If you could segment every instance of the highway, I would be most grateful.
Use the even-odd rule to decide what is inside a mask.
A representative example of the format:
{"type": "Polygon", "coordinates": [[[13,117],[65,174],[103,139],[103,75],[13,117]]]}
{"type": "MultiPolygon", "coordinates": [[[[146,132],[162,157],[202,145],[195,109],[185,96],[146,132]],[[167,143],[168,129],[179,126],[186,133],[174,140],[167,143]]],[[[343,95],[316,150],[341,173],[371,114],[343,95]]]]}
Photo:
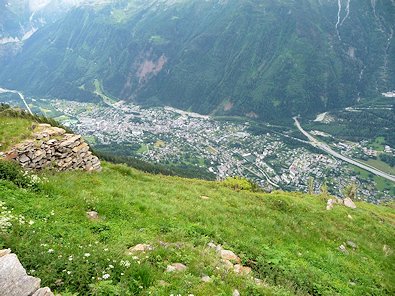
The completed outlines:
{"type": "Polygon", "coordinates": [[[23,94],[18,91],[14,90],[5,89],[0,87],[0,94],[3,93],[13,93],[18,94],[21,99],[26,107],[26,108],[31,115],[33,115],[33,114],[30,108],[26,102],[24,97],[23,94]]]}
{"type": "Polygon", "coordinates": [[[356,166],[374,174],[382,177],[393,182],[395,182],[395,176],[386,173],[371,166],[367,165],[355,160],[345,156],[337,152],[332,149],[326,144],[319,141],[310,134],[303,129],[300,124],[297,117],[293,117],[295,124],[299,130],[300,131],[309,139],[311,145],[324,151],[333,156],[346,162],[356,166]]]}

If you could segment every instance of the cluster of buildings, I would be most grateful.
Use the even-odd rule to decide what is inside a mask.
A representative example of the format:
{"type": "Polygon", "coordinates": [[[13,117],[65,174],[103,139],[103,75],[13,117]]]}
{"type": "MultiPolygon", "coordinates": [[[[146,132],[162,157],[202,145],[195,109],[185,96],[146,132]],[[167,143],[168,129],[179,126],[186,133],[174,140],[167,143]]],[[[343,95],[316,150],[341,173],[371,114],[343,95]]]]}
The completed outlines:
{"type": "MultiPolygon", "coordinates": [[[[352,182],[358,182],[361,193],[372,198],[378,194],[371,181],[358,178],[350,167],[330,156],[313,152],[309,149],[309,145],[295,147],[285,143],[281,134],[271,132],[262,134],[251,133],[249,122],[219,121],[207,116],[167,107],[144,108],[136,105],[120,102],[110,105],[98,105],[86,103],[55,100],[50,103],[62,116],[62,122],[77,132],[89,137],[92,143],[104,145],[121,145],[125,153],[154,163],[197,166],[216,175],[219,180],[231,176],[245,176],[268,190],[281,189],[307,191],[307,182],[310,177],[314,178],[314,185],[317,192],[323,182],[327,182],[334,194],[341,195],[342,189],[352,182]]],[[[375,150],[363,147],[361,143],[340,143],[332,145],[340,151],[348,153],[359,149],[368,155],[374,155],[375,150]]]]}

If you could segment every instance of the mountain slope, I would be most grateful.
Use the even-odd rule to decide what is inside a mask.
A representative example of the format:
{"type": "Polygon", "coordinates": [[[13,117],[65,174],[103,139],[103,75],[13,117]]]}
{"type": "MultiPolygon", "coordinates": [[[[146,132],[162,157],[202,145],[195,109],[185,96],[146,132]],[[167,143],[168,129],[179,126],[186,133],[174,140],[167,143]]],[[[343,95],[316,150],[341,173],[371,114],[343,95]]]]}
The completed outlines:
{"type": "MultiPolygon", "coordinates": [[[[145,174],[122,165],[115,165],[103,162],[103,173],[69,172],[65,173],[45,172],[31,178],[34,182],[33,189],[19,188],[10,181],[0,180],[0,221],[8,221],[12,224],[0,223],[0,248],[11,248],[18,256],[25,267],[53,290],[68,295],[78,292],[82,295],[168,295],[172,294],[217,295],[231,295],[235,288],[243,295],[394,295],[394,207],[390,205],[377,206],[359,202],[354,210],[336,204],[330,212],[325,209],[326,199],[321,196],[279,192],[267,194],[231,190],[220,183],[145,174]],[[223,267],[215,251],[207,247],[210,240],[240,255],[243,265],[251,267],[253,277],[261,279],[264,284],[257,284],[248,276],[241,276],[223,267]],[[155,249],[130,256],[125,254],[128,248],[140,243],[150,244],[155,249]],[[165,273],[168,265],[177,262],[185,264],[188,269],[178,273],[165,273]],[[86,211],[96,210],[100,218],[92,221],[86,217],[86,211]],[[210,276],[211,282],[201,281],[203,275],[210,276]],[[340,244],[345,246],[344,252],[339,250],[340,244]]],[[[29,130],[29,125],[15,118],[17,124],[29,130]]]]}
{"type": "Polygon", "coordinates": [[[370,96],[395,88],[395,55],[393,34],[394,30],[395,1],[306,0],[302,1],[201,1],[189,0],[185,1],[151,1],[143,3],[139,1],[120,1],[102,8],[81,7],[71,11],[66,17],[51,25],[46,26],[25,43],[22,52],[0,70],[0,83],[6,86],[22,89],[36,95],[57,96],[72,99],[95,99],[86,93],[94,91],[93,81],[97,79],[102,82],[105,90],[110,96],[151,104],[167,104],[204,113],[229,114],[246,114],[264,119],[323,111],[351,104],[361,96],[370,96]]]}

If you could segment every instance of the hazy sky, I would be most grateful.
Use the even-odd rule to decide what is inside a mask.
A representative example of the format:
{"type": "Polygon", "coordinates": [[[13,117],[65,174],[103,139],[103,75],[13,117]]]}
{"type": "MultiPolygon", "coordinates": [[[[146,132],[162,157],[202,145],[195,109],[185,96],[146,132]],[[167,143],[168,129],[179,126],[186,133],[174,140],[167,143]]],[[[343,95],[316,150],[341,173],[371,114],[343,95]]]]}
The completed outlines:
{"type": "Polygon", "coordinates": [[[113,0],[28,0],[29,2],[29,7],[32,12],[34,12],[40,10],[45,7],[52,2],[62,3],[63,4],[72,6],[76,6],[89,3],[89,4],[102,3],[107,3],[115,1],[113,0]]]}

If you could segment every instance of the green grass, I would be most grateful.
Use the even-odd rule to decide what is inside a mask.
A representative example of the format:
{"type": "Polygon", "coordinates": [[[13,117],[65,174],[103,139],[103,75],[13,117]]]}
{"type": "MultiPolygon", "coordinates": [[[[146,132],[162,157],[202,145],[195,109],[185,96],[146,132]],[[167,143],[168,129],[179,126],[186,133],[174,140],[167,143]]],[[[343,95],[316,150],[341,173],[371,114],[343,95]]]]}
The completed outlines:
{"type": "Polygon", "coordinates": [[[108,97],[110,96],[105,95],[102,85],[102,83],[97,79],[95,79],[93,83],[95,88],[95,94],[101,97],[104,103],[109,105],[111,106],[112,104],[117,102],[114,98],[108,97]]]}
{"type": "Polygon", "coordinates": [[[148,145],[144,144],[141,144],[140,148],[137,150],[137,153],[142,154],[148,151],[149,151],[149,149],[148,145]]]}
{"type": "Polygon", "coordinates": [[[325,211],[325,202],[320,197],[285,193],[263,194],[233,191],[216,182],[193,180],[144,174],[124,166],[105,163],[103,173],[89,174],[83,172],[45,173],[48,181],[39,192],[29,192],[4,181],[0,183],[0,199],[16,215],[23,215],[25,221],[34,221],[33,225],[15,223],[8,233],[0,235],[0,247],[9,247],[18,254],[23,264],[53,290],[79,292],[83,295],[92,294],[99,285],[107,285],[104,292],[97,295],[112,295],[108,289],[118,289],[131,291],[130,295],[162,295],[191,293],[197,295],[229,295],[237,287],[243,295],[293,294],[340,295],[389,295],[394,292],[394,256],[392,251],[386,257],[383,249],[385,245],[391,250],[395,248],[394,230],[395,214],[393,207],[377,206],[358,202],[358,209],[354,210],[338,206],[332,211],[325,211]],[[216,268],[218,259],[214,252],[207,249],[206,244],[211,241],[219,243],[239,254],[245,263],[253,268],[255,276],[268,282],[268,287],[258,287],[250,280],[216,268]],[[140,243],[148,243],[156,246],[155,250],[134,260],[124,254],[128,247],[140,243]],[[163,273],[168,263],[182,262],[188,266],[188,270],[180,274],[163,273]],[[356,242],[359,248],[344,255],[338,249],[347,239],[356,242]],[[96,210],[101,217],[100,221],[90,221],[84,216],[87,210],[96,210]],[[211,283],[201,283],[200,278],[205,273],[216,279],[211,283]],[[129,269],[119,266],[120,260],[129,260],[133,264],[129,269]],[[97,280],[104,273],[110,273],[111,282],[97,280]],[[181,247],[162,247],[161,242],[176,243],[181,247]],[[160,286],[160,279],[168,282],[169,286],[160,286]],[[208,196],[208,200],[201,199],[201,195],[208,196]],[[84,257],[84,253],[91,253],[90,257],[84,257]],[[73,261],[69,261],[69,256],[73,256],[73,261]]]}
{"type": "Polygon", "coordinates": [[[371,144],[371,147],[376,150],[379,151],[384,151],[384,147],[386,140],[385,142],[385,138],[380,136],[381,137],[377,137],[371,144]]]}
{"type": "Polygon", "coordinates": [[[385,172],[389,174],[395,175],[395,167],[392,167],[386,163],[378,159],[370,159],[367,161],[360,160],[363,162],[369,165],[385,172]]]}
{"type": "Polygon", "coordinates": [[[0,114],[0,151],[6,151],[12,144],[17,143],[24,139],[28,138],[32,133],[31,125],[32,127],[32,121],[27,119],[21,119],[15,120],[15,118],[5,117],[0,114]]]}
{"type": "Polygon", "coordinates": [[[390,194],[395,195],[395,188],[394,183],[390,181],[378,176],[374,176],[374,179],[377,185],[377,189],[380,191],[382,191],[386,190],[390,192],[390,194]]]}
{"type": "MultiPolygon", "coordinates": [[[[39,174],[44,183],[21,189],[9,181],[0,180],[0,248],[11,248],[18,256],[29,273],[42,279],[42,284],[63,295],[194,295],[231,295],[236,288],[244,295],[393,295],[395,291],[395,255],[395,212],[393,204],[378,206],[361,202],[357,203],[358,208],[354,210],[338,205],[331,211],[325,210],[326,198],[298,193],[275,192],[270,194],[231,190],[222,183],[146,174],[122,165],[116,165],[104,162],[102,173],[69,172],[59,173],[48,171],[39,174]],[[206,246],[211,241],[220,244],[241,256],[243,264],[253,268],[253,276],[263,280],[264,286],[257,286],[250,277],[239,276],[223,268],[217,254],[206,246]],[[134,258],[125,254],[128,248],[139,243],[152,244],[156,249],[134,258]],[[187,270],[180,273],[165,273],[166,265],[176,262],[187,265],[187,270]],[[349,239],[359,246],[354,250],[348,247],[348,253],[342,253],[337,249],[349,239]],[[88,210],[96,210],[101,218],[92,222],[85,216],[88,210]],[[201,282],[202,275],[209,275],[214,280],[210,283],[201,282]],[[4,222],[8,217],[12,224],[9,228],[4,222]],[[104,273],[110,276],[107,280],[103,279],[104,273]],[[130,266],[125,266],[126,259],[130,266]]],[[[0,132],[10,145],[24,138],[23,133],[31,125],[28,121],[13,118],[1,121],[0,132]]]]}

